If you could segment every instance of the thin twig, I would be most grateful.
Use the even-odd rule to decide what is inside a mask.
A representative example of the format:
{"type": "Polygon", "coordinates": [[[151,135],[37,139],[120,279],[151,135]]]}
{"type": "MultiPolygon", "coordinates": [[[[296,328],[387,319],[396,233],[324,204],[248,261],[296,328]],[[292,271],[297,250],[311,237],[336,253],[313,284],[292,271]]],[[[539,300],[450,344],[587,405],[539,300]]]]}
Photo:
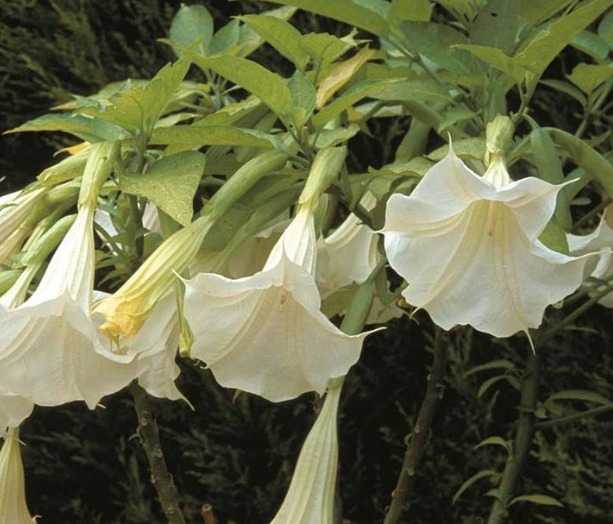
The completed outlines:
{"type": "Polygon", "coordinates": [[[562,417],[535,423],[535,429],[540,430],[549,429],[563,424],[580,420],[584,418],[596,416],[613,410],[613,405],[605,405],[594,408],[562,417]]]}
{"type": "Polygon", "coordinates": [[[487,524],[501,524],[505,522],[507,515],[507,508],[515,492],[532,444],[534,432],[534,414],[537,403],[539,376],[538,356],[529,349],[527,366],[522,383],[518,422],[513,446],[506,463],[498,490],[499,494],[492,506],[487,524]]]}
{"type": "Polygon", "coordinates": [[[149,463],[151,474],[151,480],[157,492],[160,503],[167,520],[168,524],[185,524],[184,518],[179,507],[172,478],[168,471],[161,446],[158,427],[153,415],[151,402],[145,390],[135,382],[130,385],[129,389],[134,399],[134,405],[138,420],[138,432],[149,463]]]}
{"type": "Polygon", "coordinates": [[[417,420],[412,432],[406,438],[407,445],[401,471],[399,475],[396,487],[392,494],[392,499],[390,507],[385,517],[384,524],[395,524],[399,522],[405,509],[408,496],[412,490],[416,475],[417,467],[422,457],[429,439],[431,425],[438,403],[442,397],[444,376],[446,365],[446,334],[441,328],[436,328],[433,352],[433,363],[428,378],[427,390],[419,412],[417,420]]]}

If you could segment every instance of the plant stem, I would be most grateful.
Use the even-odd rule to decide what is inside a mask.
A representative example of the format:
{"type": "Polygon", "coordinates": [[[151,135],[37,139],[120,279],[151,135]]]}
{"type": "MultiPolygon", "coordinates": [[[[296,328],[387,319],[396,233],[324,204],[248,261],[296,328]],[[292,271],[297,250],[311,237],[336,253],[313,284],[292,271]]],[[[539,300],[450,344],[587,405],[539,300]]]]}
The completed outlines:
{"type": "Polygon", "coordinates": [[[576,413],[555,419],[539,422],[535,424],[535,429],[542,430],[548,429],[567,423],[583,419],[583,418],[596,416],[613,410],[613,405],[604,405],[581,412],[576,413]]]}
{"type": "Polygon", "coordinates": [[[430,435],[430,427],[439,401],[442,397],[444,375],[446,366],[446,334],[441,328],[436,328],[433,352],[433,364],[428,376],[427,390],[419,412],[417,420],[412,432],[406,438],[407,446],[403,460],[402,468],[398,478],[397,484],[392,494],[391,505],[385,517],[384,524],[395,524],[399,522],[406,507],[406,501],[415,481],[417,467],[425,450],[430,435]]]}
{"type": "Polygon", "coordinates": [[[138,432],[149,463],[151,474],[151,481],[155,488],[168,524],[185,524],[184,518],[179,507],[172,478],[167,469],[160,442],[158,427],[152,413],[152,404],[145,390],[134,381],[129,388],[134,400],[134,406],[138,419],[138,432]]]}
{"type": "Polygon", "coordinates": [[[518,422],[513,447],[509,455],[504,469],[499,487],[499,495],[495,500],[491,509],[487,524],[501,524],[506,521],[508,505],[514,494],[531,447],[534,433],[534,414],[537,403],[539,376],[537,355],[530,351],[521,389],[521,395],[518,422]]]}

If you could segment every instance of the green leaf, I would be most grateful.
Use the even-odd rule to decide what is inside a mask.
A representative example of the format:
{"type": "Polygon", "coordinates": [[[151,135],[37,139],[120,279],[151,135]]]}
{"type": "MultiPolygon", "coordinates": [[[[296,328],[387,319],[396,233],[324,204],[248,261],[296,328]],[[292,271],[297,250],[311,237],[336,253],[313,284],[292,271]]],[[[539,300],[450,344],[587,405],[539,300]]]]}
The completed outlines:
{"type": "Polygon", "coordinates": [[[281,149],[282,145],[278,139],[266,133],[252,129],[247,129],[228,126],[217,126],[213,125],[201,126],[191,125],[193,126],[175,126],[167,128],[156,128],[151,135],[150,144],[155,145],[180,145],[187,149],[205,146],[217,145],[230,146],[243,146],[270,149],[277,147],[281,149]]]}
{"type": "Polygon", "coordinates": [[[400,32],[399,36],[407,47],[414,52],[423,56],[436,63],[439,67],[456,74],[467,75],[471,73],[466,63],[458,53],[449,49],[457,45],[468,44],[466,37],[461,33],[449,26],[430,22],[412,22],[406,21],[399,24],[400,32]]]}
{"type": "Polygon", "coordinates": [[[301,36],[301,46],[310,57],[322,67],[333,62],[349,50],[357,46],[357,44],[353,39],[353,34],[341,38],[325,33],[308,33],[301,36]]]}
{"type": "Polygon", "coordinates": [[[235,56],[225,55],[213,57],[194,57],[194,62],[201,68],[206,70],[210,69],[239,86],[245,89],[259,98],[278,116],[282,116],[288,113],[291,109],[292,104],[291,95],[284,79],[253,61],[235,56]]]}
{"type": "Polygon", "coordinates": [[[151,165],[147,172],[141,175],[122,175],[119,179],[119,187],[127,193],[146,198],[150,200],[176,221],[184,226],[188,225],[191,221],[193,213],[193,199],[198,187],[205,165],[205,156],[199,152],[190,151],[180,153],[162,158],[151,165]]]}
{"type": "Polygon", "coordinates": [[[529,502],[540,505],[548,506],[552,506],[563,507],[563,504],[559,501],[551,496],[539,494],[534,494],[530,495],[524,495],[513,498],[508,505],[510,506],[518,502],[529,502]]]}
{"type": "Polygon", "coordinates": [[[600,85],[613,77],[613,66],[598,65],[579,63],[573,70],[571,74],[566,77],[580,88],[584,92],[588,94],[592,93],[600,85]]]}
{"type": "Polygon", "coordinates": [[[443,134],[446,129],[458,123],[471,119],[479,114],[471,110],[463,104],[458,105],[453,105],[443,112],[443,119],[439,124],[436,129],[439,134],[443,134]]]}
{"type": "Polygon", "coordinates": [[[539,236],[539,240],[547,247],[552,250],[560,253],[568,255],[570,251],[566,234],[567,232],[555,216],[550,219],[545,228],[539,236]]]}
{"type": "Polygon", "coordinates": [[[519,4],[517,0],[513,1],[505,0],[489,0],[479,11],[479,13],[471,29],[469,37],[471,44],[498,49],[507,55],[513,53],[516,43],[516,38],[520,25],[519,12],[519,4]]]}
{"type": "Polygon", "coordinates": [[[169,39],[173,47],[182,48],[188,48],[197,41],[199,42],[195,50],[198,54],[204,56],[208,53],[211,40],[213,33],[213,19],[205,7],[198,5],[189,6],[182,4],[171,23],[169,39]]]}
{"type": "Polygon", "coordinates": [[[454,48],[464,50],[468,52],[486,64],[496,68],[509,76],[518,84],[520,84],[528,71],[525,67],[520,64],[519,61],[506,55],[499,49],[483,46],[469,44],[467,45],[455,45],[454,48]]]}
{"type": "Polygon", "coordinates": [[[209,54],[213,55],[215,54],[224,52],[239,43],[240,33],[240,24],[238,20],[234,19],[224,26],[212,36],[209,47],[209,54]]]}
{"type": "Polygon", "coordinates": [[[551,79],[541,80],[541,84],[545,85],[560,92],[568,95],[576,100],[580,103],[582,107],[587,107],[587,99],[583,93],[578,89],[569,83],[564,81],[557,80],[551,79]]]}
{"type": "Polygon", "coordinates": [[[610,51],[608,43],[598,35],[593,33],[590,31],[582,31],[581,33],[574,37],[571,43],[572,46],[593,58],[597,62],[601,63],[606,61],[610,51]]]}
{"type": "Polygon", "coordinates": [[[153,79],[139,86],[120,91],[106,101],[100,101],[96,107],[86,107],[81,110],[82,113],[110,122],[128,131],[134,135],[138,132],[142,132],[146,137],[150,134],[156,123],[168,105],[185,76],[190,65],[190,61],[186,58],[182,58],[173,64],[168,64],[157,73],[153,79]]]}
{"type": "Polygon", "coordinates": [[[316,129],[322,129],[326,123],[335,118],[342,112],[350,107],[362,99],[380,92],[384,87],[389,86],[398,81],[397,79],[392,79],[388,80],[366,80],[358,83],[348,89],[345,92],[323,108],[312,118],[312,122],[316,129]]]}
{"type": "Polygon", "coordinates": [[[311,116],[315,108],[316,98],[316,89],[312,81],[305,75],[301,71],[297,70],[288,83],[288,87],[290,91],[292,99],[292,108],[290,114],[296,128],[300,129],[311,116]]]}
{"type": "Polygon", "coordinates": [[[476,445],[473,449],[478,449],[484,446],[489,445],[496,445],[502,447],[509,453],[511,452],[511,446],[509,442],[505,439],[499,436],[492,436],[483,440],[476,445]]]}
{"type": "Polygon", "coordinates": [[[472,476],[463,483],[453,496],[452,500],[452,504],[455,504],[461,495],[470,487],[475,483],[480,480],[484,478],[490,478],[495,477],[499,475],[495,470],[481,470],[472,476]]]}
{"type": "Polygon", "coordinates": [[[545,404],[558,400],[576,400],[595,403],[607,406],[613,406],[613,401],[600,394],[593,391],[585,390],[564,390],[551,394],[546,401],[545,404]]]}
{"type": "MultiPolygon", "coordinates": [[[[454,140],[452,146],[455,153],[459,156],[464,158],[467,157],[480,161],[484,158],[485,152],[485,142],[483,138],[467,138],[469,139],[454,140]]],[[[449,152],[449,145],[447,144],[438,148],[426,156],[431,160],[440,162],[449,152]]]]}
{"type": "Polygon", "coordinates": [[[528,21],[531,26],[540,24],[554,16],[557,13],[564,9],[575,0],[515,0],[519,7],[519,12],[524,20],[528,21]]]}
{"type": "Polygon", "coordinates": [[[503,359],[498,359],[472,368],[464,374],[465,378],[471,375],[484,371],[495,369],[514,369],[515,365],[511,362],[503,359]]]}
{"type": "Polygon", "coordinates": [[[271,0],[276,3],[295,6],[301,9],[315,13],[365,30],[378,36],[386,36],[389,30],[389,26],[386,19],[389,2],[382,0],[303,0],[271,0]]]}
{"type": "Polygon", "coordinates": [[[318,149],[322,149],[328,147],[332,147],[339,144],[346,143],[351,138],[357,134],[360,130],[359,126],[356,124],[351,124],[346,127],[340,127],[332,129],[324,129],[317,133],[314,146],[318,149]]]}
{"type": "Polygon", "coordinates": [[[457,13],[461,17],[465,18],[469,20],[473,20],[476,16],[477,12],[476,13],[477,3],[473,0],[437,0],[437,3],[441,5],[450,12],[454,14],[457,13]]]}
{"type": "MultiPolygon", "coordinates": [[[[382,87],[380,91],[371,96],[377,100],[396,101],[400,102],[409,101],[421,101],[444,100],[449,102],[453,100],[447,88],[434,80],[422,78],[410,79],[406,79],[397,78],[395,82],[391,83],[387,86],[382,87]]],[[[392,77],[387,80],[394,80],[392,77]]]]}
{"type": "Polygon", "coordinates": [[[543,28],[531,39],[523,45],[519,53],[515,55],[520,65],[533,72],[538,79],[547,67],[573,39],[608,8],[613,4],[613,0],[592,0],[582,4],[570,13],[562,16],[543,28]]]}
{"type": "MultiPolygon", "coordinates": [[[[252,53],[262,45],[264,41],[252,28],[245,24],[240,25],[240,31],[239,40],[236,46],[230,50],[229,54],[242,57],[246,57],[252,53]]],[[[278,8],[258,13],[261,15],[271,16],[287,20],[295,13],[297,9],[293,7],[282,6],[278,8]]]]}
{"type": "Polygon", "coordinates": [[[111,141],[121,140],[129,137],[128,134],[121,128],[113,124],[100,120],[79,115],[64,113],[51,113],[31,120],[15,128],[8,130],[4,134],[23,132],[56,131],[66,132],[88,142],[111,141]]]}
{"type": "Polygon", "coordinates": [[[301,44],[301,34],[296,28],[286,21],[277,17],[261,15],[244,15],[239,17],[239,19],[249,25],[263,40],[267,42],[279,52],[283,56],[293,63],[297,69],[303,71],[309,60],[309,55],[303,48],[301,44]]]}
{"type": "Polygon", "coordinates": [[[432,3],[428,0],[392,0],[388,14],[388,21],[395,24],[400,21],[429,21],[432,13],[432,3]]]}
{"type": "Polygon", "coordinates": [[[613,11],[611,11],[603,17],[599,25],[597,31],[599,36],[607,43],[609,47],[613,50],[613,11]]]}
{"type": "Polygon", "coordinates": [[[507,375],[497,375],[486,380],[482,383],[479,389],[477,394],[477,398],[481,398],[489,389],[497,383],[501,381],[507,381],[508,379],[507,375]]]}

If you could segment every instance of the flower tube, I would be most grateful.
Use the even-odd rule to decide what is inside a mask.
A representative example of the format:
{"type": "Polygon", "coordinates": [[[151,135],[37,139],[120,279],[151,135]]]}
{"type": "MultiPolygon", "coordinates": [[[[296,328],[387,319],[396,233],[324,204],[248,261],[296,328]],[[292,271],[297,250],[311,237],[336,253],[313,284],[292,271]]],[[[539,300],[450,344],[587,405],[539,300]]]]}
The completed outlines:
{"type": "Polygon", "coordinates": [[[14,428],[7,433],[4,438],[4,443],[0,452],[0,522],[8,524],[31,524],[36,521],[30,516],[25,497],[25,482],[23,465],[21,457],[18,429],[14,428]]]}
{"type": "Polygon", "coordinates": [[[408,303],[428,311],[435,323],[445,329],[467,324],[498,337],[505,337],[540,325],[545,308],[572,293],[581,283],[585,258],[570,257],[547,248],[538,239],[555,210],[557,194],[563,185],[554,185],[533,177],[511,181],[501,154],[493,154],[487,172],[481,177],[468,168],[450,148],[449,154],[427,172],[410,196],[395,194],[388,200],[384,230],[385,248],[390,264],[410,285],[402,292],[408,303]]]}

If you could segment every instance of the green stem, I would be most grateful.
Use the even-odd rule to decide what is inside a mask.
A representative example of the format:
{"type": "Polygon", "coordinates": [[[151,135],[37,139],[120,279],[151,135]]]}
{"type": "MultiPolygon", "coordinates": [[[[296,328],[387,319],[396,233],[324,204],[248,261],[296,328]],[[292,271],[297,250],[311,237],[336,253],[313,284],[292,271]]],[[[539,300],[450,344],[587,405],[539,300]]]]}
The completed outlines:
{"type": "Polygon", "coordinates": [[[168,524],[186,524],[176,497],[175,487],[171,476],[168,471],[161,446],[158,427],[152,412],[152,403],[145,390],[134,381],[129,388],[134,400],[134,407],[139,421],[138,432],[149,463],[151,474],[151,480],[157,492],[160,503],[168,524]]]}
{"type": "Polygon", "coordinates": [[[444,376],[446,365],[446,334],[441,328],[436,328],[433,352],[433,364],[428,376],[427,390],[419,412],[418,417],[412,432],[406,438],[407,445],[396,487],[392,494],[391,504],[385,517],[384,524],[395,524],[399,522],[406,507],[406,502],[415,482],[417,468],[429,441],[431,424],[438,404],[442,397],[444,376]]]}
{"type": "Polygon", "coordinates": [[[535,425],[535,429],[541,430],[548,429],[556,426],[585,418],[599,415],[613,410],[613,405],[605,405],[590,409],[579,413],[575,413],[567,416],[541,422],[540,422],[535,425]]]}
{"type": "Polygon", "coordinates": [[[535,428],[534,419],[534,413],[536,409],[538,392],[539,372],[538,356],[530,351],[521,390],[518,422],[513,446],[506,463],[498,490],[499,494],[492,506],[487,524],[503,524],[506,520],[508,515],[507,508],[514,495],[531,447],[535,428]]]}

